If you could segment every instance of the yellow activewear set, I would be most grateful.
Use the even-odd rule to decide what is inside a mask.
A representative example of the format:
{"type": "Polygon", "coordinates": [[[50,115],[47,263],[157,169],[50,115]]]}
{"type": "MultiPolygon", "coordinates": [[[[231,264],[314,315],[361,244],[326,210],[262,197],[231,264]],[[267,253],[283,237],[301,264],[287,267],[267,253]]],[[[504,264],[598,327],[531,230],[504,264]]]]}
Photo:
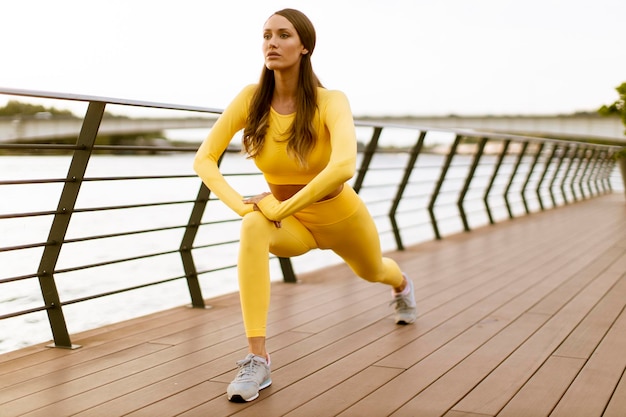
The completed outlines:
{"type": "Polygon", "coordinates": [[[271,109],[268,129],[262,151],[253,159],[269,184],[306,185],[286,201],[279,201],[272,195],[265,196],[257,205],[260,211],[254,211],[253,205],[243,203],[243,197],[229,185],[219,170],[218,161],[234,135],[245,127],[250,102],[256,86],[250,85],[243,89],[222,114],[199,149],[194,162],[194,168],[207,187],[221,200],[243,218],[241,230],[238,266],[238,274],[243,317],[247,337],[266,336],[266,325],[270,299],[269,252],[281,257],[297,256],[315,248],[330,249],[342,257],[355,273],[366,280],[398,287],[403,283],[402,273],[395,261],[382,257],[379,238],[374,222],[362,200],[346,182],[354,175],[357,155],[355,130],[351,110],[344,93],[318,88],[318,108],[314,119],[317,141],[307,160],[309,165],[303,168],[287,154],[285,139],[295,115],[282,115],[271,109]],[[331,199],[322,200],[343,184],[343,190],[331,199]],[[282,226],[278,229],[272,221],[280,221],[282,226]]]}

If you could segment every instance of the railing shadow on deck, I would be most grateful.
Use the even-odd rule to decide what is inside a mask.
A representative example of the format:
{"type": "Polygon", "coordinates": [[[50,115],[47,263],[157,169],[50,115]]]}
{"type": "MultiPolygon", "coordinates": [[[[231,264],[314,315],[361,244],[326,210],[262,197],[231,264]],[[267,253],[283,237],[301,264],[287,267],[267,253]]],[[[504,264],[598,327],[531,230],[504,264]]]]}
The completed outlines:
{"type": "MultiPolygon", "coordinates": [[[[205,308],[203,286],[225,273],[235,276],[239,219],[223,207],[191,171],[191,160],[198,146],[135,146],[98,144],[98,129],[106,109],[120,105],[179,112],[182,118],[194,114],[219,115],[218,109],[85,96],[7,89],[0,89],[0,94],[82,102],[88,106],[75,144],[0,142],[0,162],[15,153],[37,155],[26,162],[35,164],[47,154],[64,155],[58,162],[67,174],[63,177],[15,176],[16,170],[2,169],[0,182],[0,228],[3,236],[0,242],[0,305],[0,322],[45,314],[55,347],[74,348],[64,310],[71,306],[83,305],[150,288],[167,292],[172,283],[186,282],[192,307],[205,308]],[[121,171],[105,175],[90,175],[89,167],[103,154],[105,164],[115,172],[120,160],[145,153],[161,155],[169,161],[154,172],[131,161],[132,175],[121,171]],[[17,286],[29,289],[24,302],[9,303],[17,286]],[[142,235],[144,242],[159,242],[159,250],[132,241],[142,235]],[[31,227],[47,233],[40,240],[30,238],[31,227]],[[43,187],[53,187],[57,193],[39,193],[43,187]],[[116,275],[115,283],[102,285],[101,281],[116,275]],[[25,201],[46,209],[24,208],[25,201]],[[149,199],[141,195],[149,189],[149,199]],[[152,268],[140,267],[148,262],[152,268]]],[[[594,138],[561,140],[455,129],[436,129],[357,121],[357,134],[362,145],[358,170],[352,184],[367,204],[378,225],[384,250],[403,249],[406,245],[434,239],[612,192],[616,182],[614,155],[620,147],[598,143],[594,138]]],[[[256,194],[263,183],[260,173],[237,150],[229,150],[221,162],[225,175],[245,193],[256,194]]],[[[273,267],[288,283],[297,281],[291,259],[276,259],[273,267]]],[[[93,304],[88,313],[96,318],[103,314],[93,304]]],[[[179,305],[187,303],[186,299],[174,300],[179,305]]]]}

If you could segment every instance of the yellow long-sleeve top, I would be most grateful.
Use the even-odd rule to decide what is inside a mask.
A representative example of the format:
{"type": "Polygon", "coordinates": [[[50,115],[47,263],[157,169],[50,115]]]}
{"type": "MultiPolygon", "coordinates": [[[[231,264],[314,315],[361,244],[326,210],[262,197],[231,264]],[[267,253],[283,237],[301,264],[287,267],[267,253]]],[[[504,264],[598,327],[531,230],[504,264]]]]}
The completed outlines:
{"type": "MultiPolygon", "coordinates": [[[[317,136],[315,145],[307,160],[308,165],[303,167],[294,159],[287,154],[285,139],[296,114],[282,115],[271,109],[268,129],[262,150],[254,159],[256,165],[260,169],[268,183],[306,185],[288,200],[281,202],[272,195],[266,196],[256,205],[269,220],[278,221],[293,214],[328,195],[354,175],[356,164],[356,136],[353,119],[348,100],[342,92],[318,88],[318,106],[315,116],[314,125],[317,136]]],[[[251,99],[257,85],[249,85],[243,89],[224,111],[212,128],[208,136],[198,150],[194,162],[195,171],[210,190],[224,203],[241,216],[253,211],[253,205],[243,203],[243,197],[229,185],[219,170],[218,161],[235,134],[245,127],[251,99]]]]}

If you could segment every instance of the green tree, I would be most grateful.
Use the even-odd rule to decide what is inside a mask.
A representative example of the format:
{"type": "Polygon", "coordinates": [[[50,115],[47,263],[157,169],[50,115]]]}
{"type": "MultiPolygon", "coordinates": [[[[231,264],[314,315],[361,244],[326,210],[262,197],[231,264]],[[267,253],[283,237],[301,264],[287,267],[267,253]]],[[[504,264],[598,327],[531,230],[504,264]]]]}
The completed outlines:
{"type": "MultiPolygon", "coordinates": [[[[615,115],[619,115],[625,127],[626,125],[626,104],[625,106],[626,98],[626,82],[623,82],[621,85],[615,88],[618,93],[619,97],[615,102],[609,105],[604,105],[597,111],[602,115],[606,116],[615,115]]],[[[624,133],[626,134],[626,130],[624,133]]]]}
{"type": "Polygon", "coordinates": [[[70,116],[74,115],[68,110],[60,110],[53,107],[46,107],[42,105],[36,105],[22,102],[14,100],[10,100],[4,107],[0,107],[0,116],[30,115],[34,115],[38,113],[46,112],[53,115],[70,116]]]}

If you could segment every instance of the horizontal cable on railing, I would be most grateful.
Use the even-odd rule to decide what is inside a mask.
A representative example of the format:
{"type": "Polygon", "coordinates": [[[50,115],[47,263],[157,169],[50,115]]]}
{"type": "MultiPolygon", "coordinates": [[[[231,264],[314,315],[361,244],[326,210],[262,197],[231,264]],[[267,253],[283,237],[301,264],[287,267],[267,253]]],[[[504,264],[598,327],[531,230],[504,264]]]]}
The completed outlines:
{"type": "Polygon", "coordinates": [[[159,152],[163,153],[172,152],[179,152],[183,153],[190,152],[196,152],[198,148],[196,147],[172,146],[148,146],[150,145],[142,146],[135,146],[113,145],[94,145],[93,149],[95,152],[100,151],[120,151],[141,152],[146,151],[151,152],[159,152]]]}
{"type": "Polygon", "coordinates": [[[23,250],[39,248],[44,247],[50,244],[51,243],[45,242],[41,242],[37,243],[27,244],[22,245],[7,247],[0,247],[0,252],[8,252],[12,251],[23,250]]]}
{"type": "Polygon", "coordinates": [[[47,310],[48,308],[44,306],[40,307],[37,307],[18,311],[6,314],[0,315],[0,321],[6,319],[8,319],[18,317],[24,315],[30,314],[47,310]]]}
{"type": "Polygon", "coordinates": [[[173,226],[163,227],[122,232],[107,234],[88,236],[77,238],[65,239],[62,243],[75,243],[106,239],[136,235],[141,234],[145,234],[171,230],[184,229],[188,225],[179,225],[173,226]]]}
{"type": "Polygon", "coordinates": [[[92,300],[108,296],[116,295],[136,290],[155,286],[177,281],[186,278],[184,275],[156,281],[155,281],[134,286],[122,288],[117,290],[109,291],[84,297],[61,301],[61,305],[65,306],[78,303],[92,300]]]}
{"type": "Polygon", "coordinates": [[[56,179],[42,179],[20,180],[4,180],[0,181],[0,186],[9,185],[20,185],[41,184],[45,184],[64,183],[73,181],[65,178],[58,178],[56,179]]]}
{"type": "Polygon", "coordinates": [[[62,213],[56,210],[52,210],[54,211],[31,212],[27,213],[18,213],[4,214],[0,214],[0,220],[7,219],[25,218],[32,217],[48,216],[53,215],[60,214],[62,213]]]}
{"type": "Polygon", "coordinates": [[[81,181],[86,182],[95,182],[118,181],[123,181],[130,180],[128,181],[141,180],[169,179],[184,179],[197,178],[197,175],[193,174],[180,174],[178,175],[162,175],[140,176],[130,176],[108,177],[86,177],[81,181]]]}
{"type": "Polygon", "coordinates": [[[13,150],[11,149],[20,150],[26,150],[30,151],[35,150],[54,150],[73,151],[82,149],[82,147],[76,145],[54,144],[37,143],[33,144],[24,144],[10,143],[0,142],[0,149],[13,150]]]}
{"type": "Polygon", "coordinates": [[[38,274],[34,273],[36,274],[30,274],[19,276],[4,278],[0,279],[0,284],[9,283],[11,282],[22,281],[29,279],[37,278],[38,274]]]}
{"type": "Polygon", "coordinates": [[[106,211],[121,210],[141,208],[166,206],[188,204],[195,203],[196,200],[180,200],[176,201],[169,201],[148,203],[132,204],[112,206],[95,207],[85,208],[78,208],[74,210],[74,213],[86,213],[106,211]]]}
{"type": "Polygon", "coordinates": [[[205,249],[207,248],[220,246],[233,244],[237,244],[240,240],[229,240],[225,241],[222,241],[208,244],[200,245],[195,245],[191,248],[192,250],[201,249],[205,249]]]}
{"type": "Polygon", "coordinates": [[[143,259],[147,259],[167,255],[176,254],[180,251],[178,249],[174,250],[160,252],[141,255],[135,256],[133,257],[121,258],[109,261],[105,261],[97,263],[81,265],[68,268],[55,269],[54,273],[59,274],[71,272],[99,267],[106,266],[123,263],[130,262],[143,259]]]}
{"type": "Polygon", "coordinates": [[[197,273],[199,275],[203,275],[208,273],[212,273],[221,271],[234,269],[239,265],[235,264],[231,264],[231,265],[222,266],[222,267],[215,268],[204,270],[198,270],[197,273]]]}

